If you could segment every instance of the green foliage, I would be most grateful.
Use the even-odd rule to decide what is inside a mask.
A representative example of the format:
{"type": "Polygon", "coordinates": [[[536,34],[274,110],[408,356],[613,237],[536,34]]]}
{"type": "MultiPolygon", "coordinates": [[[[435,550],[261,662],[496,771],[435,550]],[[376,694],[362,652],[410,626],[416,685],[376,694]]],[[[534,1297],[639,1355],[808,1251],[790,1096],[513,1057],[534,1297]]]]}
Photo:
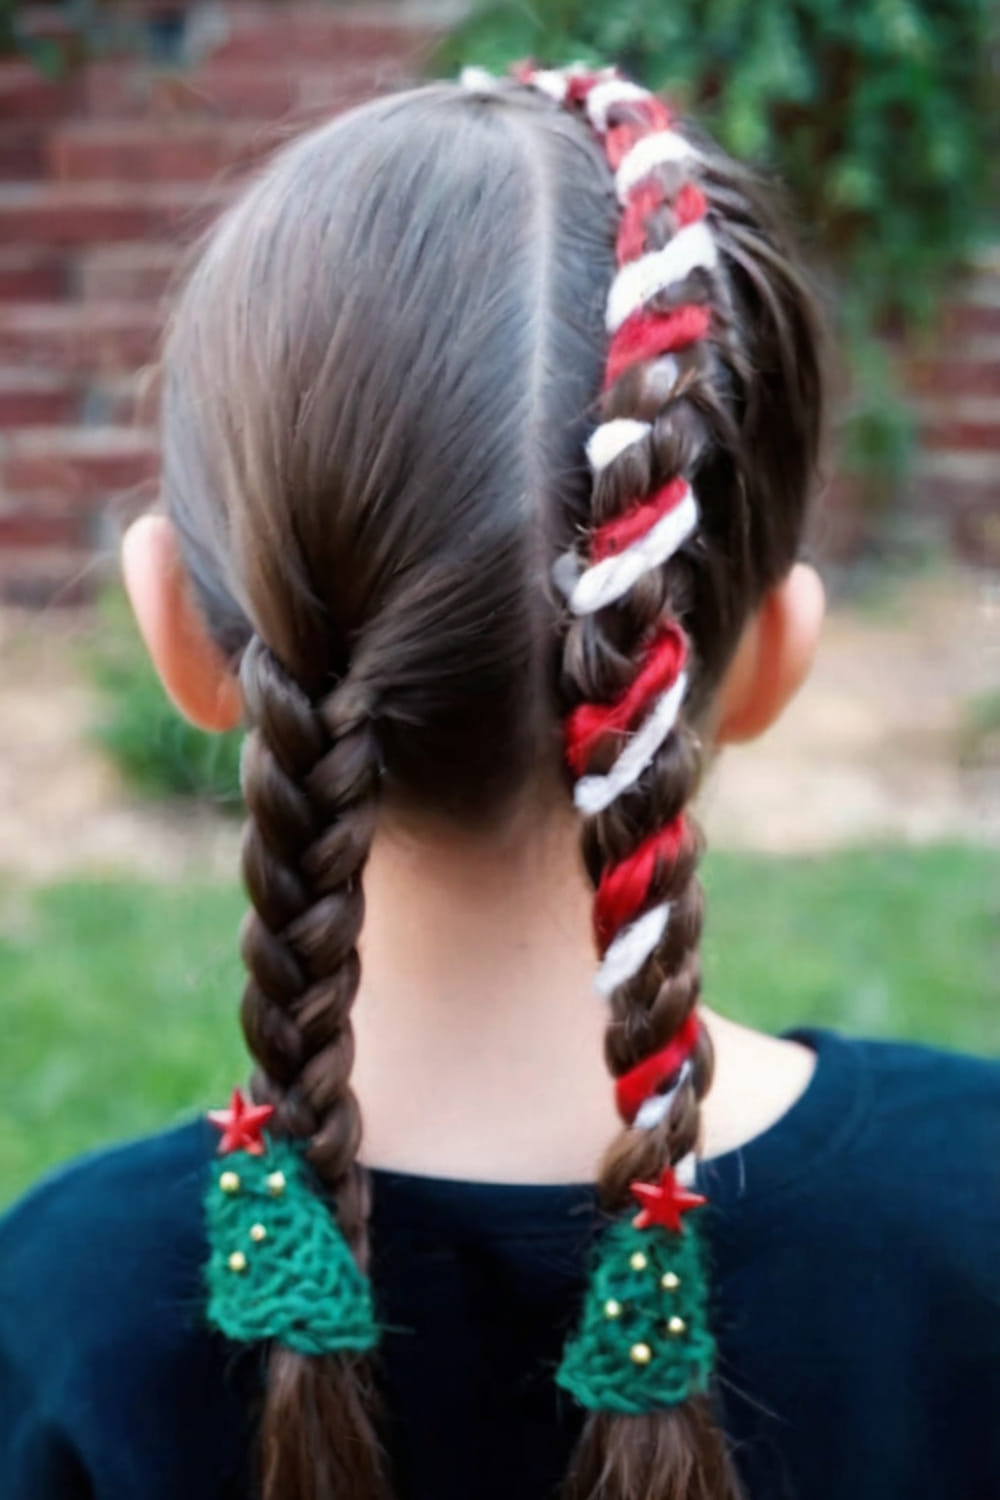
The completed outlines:
{"type": "Polygon", "coordinates": [[[18,48],[18,33],[16,25],[15,0],[0,0],[0,57],[6,57],[15,54],[18,48]]]}
{"type": "MultiPolygon", "coordinates": [[[[248,1070],[236,1019],[243,977],[236,934],[247,903],[237,885],[188,880],[167,886],[122,879],[112,882],[68,881],[34,891],[0,885],[0,990],[4,1031],[0,1055],[0,1205],[52,1164],[91,1147],[166,1126],[187,1111],[223,1104],[248,1070]]],[[[983,849],[946,847],[837,853],[809,859],[709,853],[705,994],[724,1014],[775,1031],[806,1021],[872,1035],[896,1035],[986,1054],[1000,1054],[1000,852],[983,849]]]]}
{"type": "Polygon", "coordinates": [[[123,591],[110,588],[100,599],[95,638],[88,648],[89,663],[99,690],[102,709],[94,730],[97,738],[135,788],[152,797],[178,796],[204,799],[233,810],[240,808],[239,776],[240,732],[221,735],[206,734],[187,723],[169,701],[150,663],[123,591]]]}
{"type": "Polygon", "coordinates": [[[709,853],[704,868],[707,899],[704,947],[706,997],[735,1019],[776,1031],[802,1020],[873,1034],[901,1036],[1000,1056],[1000,851],[953,846],[932,848],[855,850],[794,859],[709,853]]]}
{"type": "Polygon", "coordinates": [[[132,7],[113,0],[65,0],[61,6],[34,6],[21,0],[0,0],[0,57],[21,56],[44,76],[58,81],[67,78],[73,70],[89,62],[113,56],[136,56],[173,64],[183,60],[184,9],[132,7]]]}
{"type": "Polygon", "coordinates": [[[672,0],[666,5],[644,0],[535,0],[529,4],[507,2],[484,5],[456,32],[439,57],[445,68],[470,60],[498,70],[524,55],[555,62],[616,60],[644,81],[694,111],[734,154],[779,172],[793,192],[798,214],[815,247],[843,272],[842,294],[871,312],[928,312],[942,276],[995,224],[990,151],[996,140],[996,100],[989,69],[991,12],[988,0],[873,0],[861,7],[847,0],[672,0]]]}
{"type": "Polygon", "coordinates": [[[860,6],[849,0],[620,0],[486,0],[448,40],[436,62],[447,73],[468,61],[498,71],[526,55],[551,63],[614,61],[700,119],[732,153],[780,176],[789,188],[808,253],[835,290],[835,310],[850,353],[856,388],[845,434],[846,465],[896,482],[904,476],[914,434],[885,361],[874,386],[872,336],[886,327],[916,327],[932,316],[948,274],[996,230],[997,89],[990,67],[993,18],[990,0],[871,0],[860,6]]]}

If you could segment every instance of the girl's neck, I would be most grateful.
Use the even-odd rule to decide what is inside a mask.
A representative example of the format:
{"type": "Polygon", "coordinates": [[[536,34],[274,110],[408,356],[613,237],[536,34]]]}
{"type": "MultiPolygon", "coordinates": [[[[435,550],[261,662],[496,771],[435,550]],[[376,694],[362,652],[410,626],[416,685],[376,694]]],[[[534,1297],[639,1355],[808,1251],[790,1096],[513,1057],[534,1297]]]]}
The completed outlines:
{"type": "MultiPolygon", "coordinates": [[[[353,1080],[366,1125],[361,1157],[365,1164],[434,1176],[513,1182],[589,1181],[619,1125],[603,1058],[606,1006],[592,988],[595,960],[590,927],[592,896],[580,865],[577,822],[568,809],[513,820],[504,834],[487,838],[389,825],[378,835],[365,876],[367,914],[362,941],[363,980],[353,1016],[358,1049],[353,1080]]],[[[717,1051],[716,1082],[703,1108],[704,1154],[713,1155],[741,1144],[775,1121],[803,1090],[811,1073],[812,1055],[804,1048],[747,1031],[703,1009],[717,1051]]]]}

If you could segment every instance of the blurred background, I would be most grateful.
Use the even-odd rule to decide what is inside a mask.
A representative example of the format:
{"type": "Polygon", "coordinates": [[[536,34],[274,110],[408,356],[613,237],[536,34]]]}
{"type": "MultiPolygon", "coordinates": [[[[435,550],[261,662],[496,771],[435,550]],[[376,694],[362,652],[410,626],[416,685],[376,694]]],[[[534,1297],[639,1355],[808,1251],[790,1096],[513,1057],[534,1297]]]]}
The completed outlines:
{"type": "Polygon", "coordinates": [[[348,5],[301,0],[90,0],[61,4],[0,0],[0,996],[0,1204],[52,1163],[91,1146],[160,1126],[224,1097],[244,1067],[238,1032],[238,744],[201,737],[176,719],[146,666],[117,581],[116,548],[123,525],[156,497],[156,353],[165,314],[188,248],[257,161],[304,126],[375,92],[473,62],[497,69],[524,55],[552,62],[616,59],[710,126],[728,147],[781,179],[837,339],[837,406],[828,484],[810,542],[830,586],[832,614],[815,675],[783,723],[761,744],[723,755],[703,795],[708,853],[707,996],[724,1011],[772,1029],[808,1021],[1000,1053],[1000,226],[997,216],[998,23],[982,0],[542,0],[486,6],[443,0],[348,5]]]}

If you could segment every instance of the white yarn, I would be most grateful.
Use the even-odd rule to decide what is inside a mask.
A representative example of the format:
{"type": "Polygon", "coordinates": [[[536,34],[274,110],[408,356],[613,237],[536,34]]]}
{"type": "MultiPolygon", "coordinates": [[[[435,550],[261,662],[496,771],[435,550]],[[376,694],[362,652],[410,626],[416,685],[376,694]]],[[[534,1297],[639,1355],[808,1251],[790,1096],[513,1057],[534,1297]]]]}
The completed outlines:
{"type": "Polygon", "coordinates": [[[586,100],[586,110],[592,125],[600,134],[605,134],[608,128],[607,116],[610,109],[617,104],[642,101],[651,98],[649,91],[627,80],[613,78],[606,82],[598,84],[589,91],[586,100]]]}
{"type": "Polygon", "coordinates": [[[685,1060],[681,1067],[678,1077],[673,1087],[667,1092],[654,1094],[644,1101],[632,1122],[635,1128],[649,1130],[654,1128],[667,1118],[678,1094],[690,1077],[693,1070],[690,1060],[685,1060]]]}
{"type": "Polygon", "coordinates": [[[665,563],[698,527],[699,513],[694,495],[689,485],[682,501],[665,515],[642,537],[623,552],[604,559],[586,569],[577,580],[569,600],[572,611],[579,616],[593,613],[614,602],[628,592],[643,574],[665,563]]]}
{"type": "Polygon", "coordinates": [[[647,254],[623,267],[614,278],[609,294],[606,319],[607,331],[613,335],[628,318],[641,309],[653,298],[683,279],[695,268],[715,266],[717,259],[717,246],[705,222],[700,220],[681,228],[663,248],[647,254]]]}
{"type": "Polygon", "coordinates": [[[561,105],[565,102],[573,69],[561,71],[548,69],[535,72],[531,76],[531,85],[546,94],[561,105]]]}
{"type": "Polygon", "coordinates": [[[586,451],[592,470],[595,475],[607,467],[628,448],[645,438],[651,429],[649,423],[629,418],[619,418],[607,422],[597,427],[587,444],[586,451]]]}
{"type": "Polygon", "coordinates": [[[697,1178],[697,1155],[692,1151],[675,1165],[674,1173],[679,1185],[690,1190],[696,1186],[697,1178]]]}
{"type": "Polygon", "coordinates": [[[651,713],[606,774],[586,776],[577,781],[574,791],[574,801],[577,808],[586,815],[593,816],[607,808],[624,791],[636,783],[672,730],[684,699],[688,683],[687,673],[681,672],[674,684],[661,695],[651,713]]]}
{"type": "Polygon", "coordinates": [[[606,952],[595,977],[594,985],[599,994],[608,998],[617,987],[635,974],[660,942],[666,929],[670,911],[670,902],[653,907],[616,935],[606,952]]]}
{"type": "Polygon", "coordinates": [[[487,70],[477,66],[466,66],[460,71],[459,82],[462,87],[471,91],[497,92],[499,87],[497,78],[487,70]]]}
{"type": "Polygon", "coordinates": [[[616,175],[616,188],[620,201],[624,204],[633,189],[658,166],[697,159],[701,154],[681,135],[674,130],[666,130],[643,137],[628,151],[619,166],[616,175]]]}

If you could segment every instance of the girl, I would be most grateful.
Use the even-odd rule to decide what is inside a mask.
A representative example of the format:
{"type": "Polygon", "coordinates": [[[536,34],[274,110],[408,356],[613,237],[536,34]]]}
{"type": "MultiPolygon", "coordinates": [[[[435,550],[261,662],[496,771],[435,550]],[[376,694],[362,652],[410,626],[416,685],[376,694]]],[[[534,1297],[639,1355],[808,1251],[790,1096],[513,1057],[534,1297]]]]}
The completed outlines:
{"type": "Polygon", "coordinates": [[[245,721],[245,1036],[256,1065],[250,1094],[179,1130],[85,1160],[36,1189],[0,1230],[0,1475],[7,1500],[387,1500],[542,1500],[560,1489],[573,1500],[883,1500],[1000,1495],[1000,1072],[989,1063],[811,1033],[776,1040],[737,1028],[699,1002],[699,837],[690,809],[707,752],[765,730],[806,676],[821,621],[822,588],[797,556],[817,463],[822,397],[816,320],[800,274],[756,182],[647,93],[610,72],[568,70],[424,89],[357,109],[286,149],[219,225],[181,299],[165,350],[163,512],[136,523],[125,540],[125,575],[142,632],[169,692],[195,723],[219,730],[245,721]]]}

